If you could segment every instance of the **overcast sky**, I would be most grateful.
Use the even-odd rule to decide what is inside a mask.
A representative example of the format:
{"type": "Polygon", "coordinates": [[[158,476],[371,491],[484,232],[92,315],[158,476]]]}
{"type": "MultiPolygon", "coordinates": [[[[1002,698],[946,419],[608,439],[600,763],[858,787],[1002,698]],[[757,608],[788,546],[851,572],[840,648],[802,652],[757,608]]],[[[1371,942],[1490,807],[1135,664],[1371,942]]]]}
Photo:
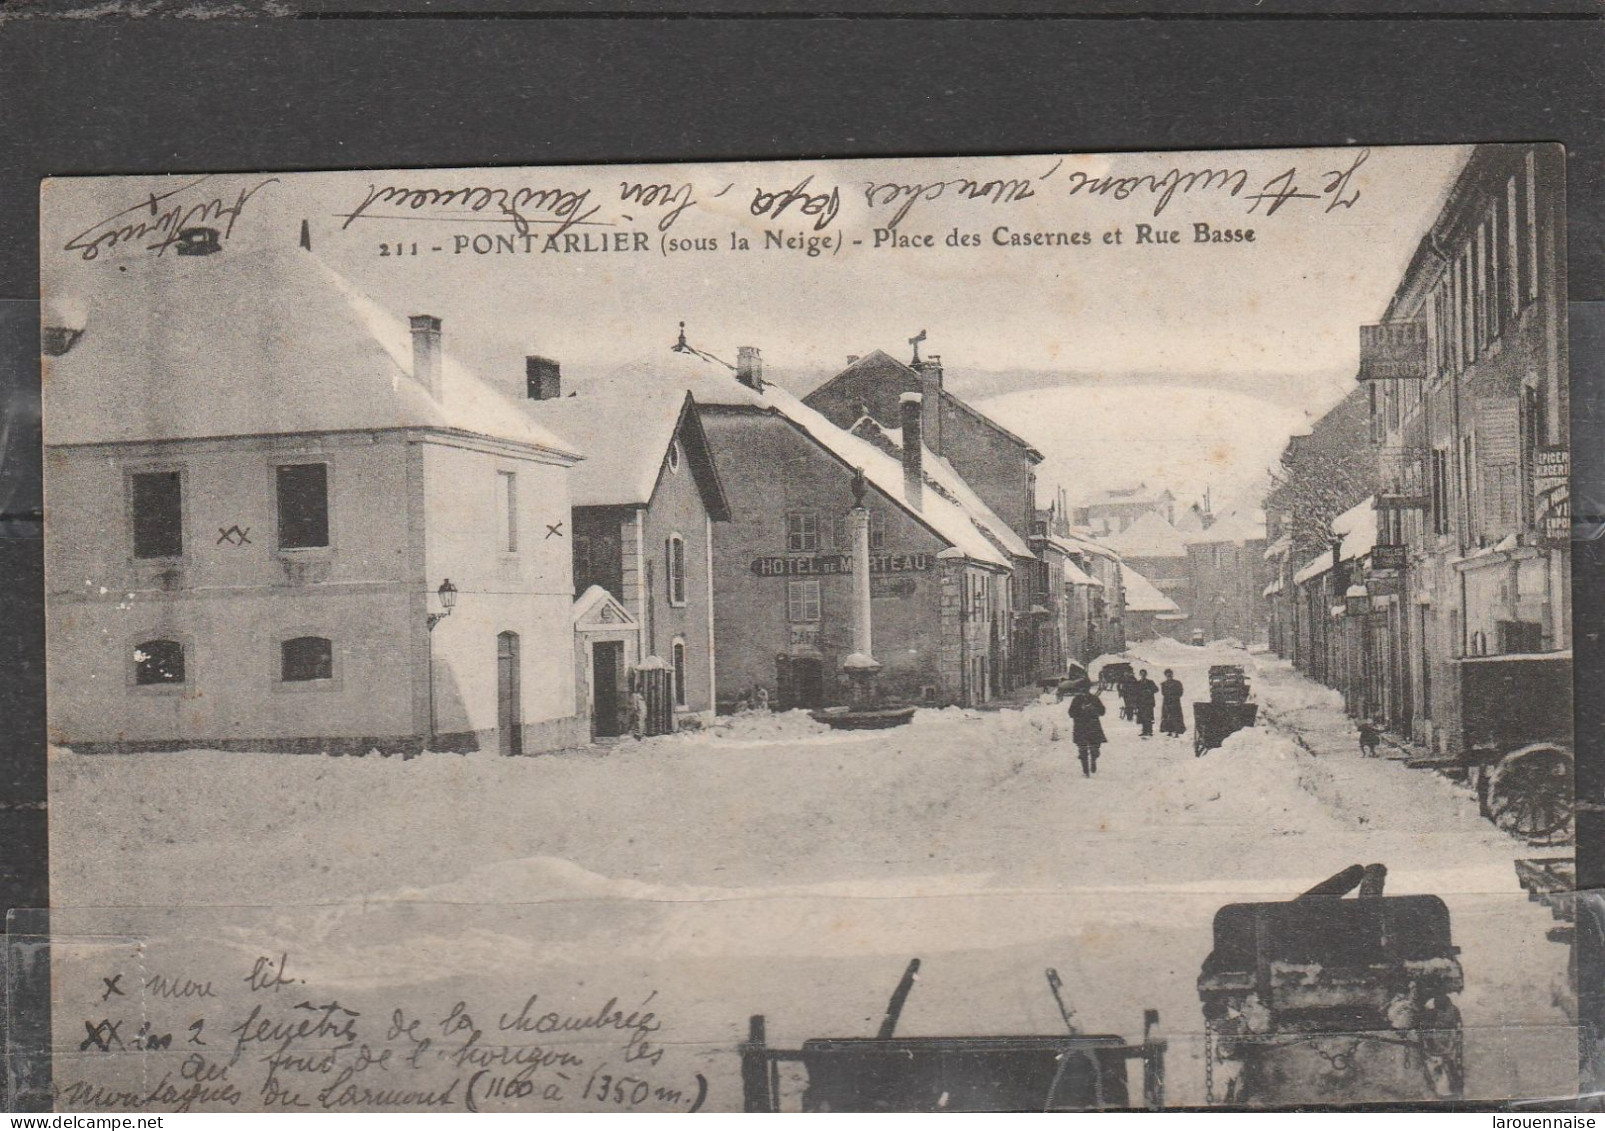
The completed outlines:
{"type": "Polygon", "coordinates": [[[126,257],[152,255],[149,235],[118,242],[105,233],[136,218],[153,226],[169,208],[189,208],[256,188],[233,222],[224,255],[261,243],[295,244],[304,218],[314,252],[396,313],[441,316],[448,347],[495,379],[520,380],[525,351],[555,357],[580,378],[667,348],[682,318],[695,345],[732,360],[738,345],[758,345],[772,366],[829,369],[877,347],[906,359],[906,339],[923,329],[950,372],[1023,369],[1165,374],[1206,389],[1230,376],[1234,390],[1261,378],[1268,397],[1324,409],[1357,363],[1358,325],[1377,319],[1469,151],[1462,147],[1429,148],[1306,150],[635,167],[283,174],[272,184],[257,176],[65,180],[45,186],[42,276],[46,313],[89,305],[126,257]],[[494,204],[472,213],[456,202],[409,207],[416,199],[368,199],[384,186],[444,189],[472,186],[563,190],[569,235],[649,247],[645,252],[540,252],[560,216],[534,202],[519,202],[535,251],[475,255],[472,237],[518,236],[518,225],[494,204]],[[1027,184],[1030,197],[967,199],[959,178],[1027,184]],[[1008,233],[1085,233],[1090,243],[1067,246],[999,246],[1008,233]],[[834,250],[764,249],[765,231],[840,240],[834,250]],[[757,194],[790,189],[811,178],[802,195],[777,215],[753,216],[757,194]],[[674,187],[671,203],[620,199],[621,184],[637,181],[674,187]],[[933,247],[875,247],[875,235],[907,203],[896,232],[933,247]],[[1253,242],[1197,243],[1199,224],[1254,232],[1253,242]],[[1179,186],[1161,207],[1172,172],[1233,174],[1179,186]],[[1137,244],[1139,223],[1180,237],[1174,244],[1137,244]],[[667,239],[714,240],[720,251],[668,251],[667,239]],[[662,232],[661,223],[688,193],[694,201],[662,232]],[[1310,195],[1277,202],[1268,194],[1290,186],[1310,195]],[[750,251],[730,252],[732,235],[748,239],[750,251]],[[953,232],[976,245],[947,247],[953,232]],[[381,255],[399,242],[407,255],[381,255]]]}

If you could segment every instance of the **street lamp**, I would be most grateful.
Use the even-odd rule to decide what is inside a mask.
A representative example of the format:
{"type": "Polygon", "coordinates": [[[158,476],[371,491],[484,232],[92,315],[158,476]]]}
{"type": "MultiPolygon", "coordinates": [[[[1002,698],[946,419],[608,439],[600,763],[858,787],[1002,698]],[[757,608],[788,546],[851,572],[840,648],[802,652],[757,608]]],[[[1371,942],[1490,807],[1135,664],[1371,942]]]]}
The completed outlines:
{"type": "Polygon", "coordinates": [[[437,589],[437,595],[444,611],[440,613],[432,613],[427,615],[427,627],[431,632],[440,620],[450,615],[455,604],[458,590],[447,577],[437,589]]]}

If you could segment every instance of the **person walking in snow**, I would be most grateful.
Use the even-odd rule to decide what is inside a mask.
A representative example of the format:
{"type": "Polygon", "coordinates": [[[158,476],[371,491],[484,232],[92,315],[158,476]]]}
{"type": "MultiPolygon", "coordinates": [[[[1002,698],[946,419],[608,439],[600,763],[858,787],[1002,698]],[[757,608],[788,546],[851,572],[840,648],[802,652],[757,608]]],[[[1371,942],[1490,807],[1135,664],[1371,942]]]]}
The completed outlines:
{"type": "Polygon", "coordinates": [[[636,740],[640,740],[646,735],[648,710],[646,700],[641,691],[637,689],[632,694],[630,699],[631,733],[636,740]]]}
{"type": "Polygon", "coordinates": [[[1149,678],[1146,669],[1140,671],[1137,681],[1131,685],[1131,698],[1135,720],[1142,726],[1141,737],[1147,738],[1153,735],[1155,705],[1159,692],[1158,686],[1149,678]]]}
{"type": "Polygon", "coordinates": [[[1175,678],[1173,670],[1165,669],[1164,679],[1159,688],[1162,701],[1160,731],[1166,735],[1179,737],[1186,732],[1182,702],[1185,686],[1175,678]]]}
{"type": "Polygon", "coordinates": [[[1081,683],[1072,698],[1067,711],[1072,722],[1072,740],[1078,749],[1078,759],[1085,775],[1089,777],[1096,773],[1097,761],[1101,746],[1106,740],[1100,720],[1106,709],[1100,698],[1090,692],[1090,683],[1081,683]]]}

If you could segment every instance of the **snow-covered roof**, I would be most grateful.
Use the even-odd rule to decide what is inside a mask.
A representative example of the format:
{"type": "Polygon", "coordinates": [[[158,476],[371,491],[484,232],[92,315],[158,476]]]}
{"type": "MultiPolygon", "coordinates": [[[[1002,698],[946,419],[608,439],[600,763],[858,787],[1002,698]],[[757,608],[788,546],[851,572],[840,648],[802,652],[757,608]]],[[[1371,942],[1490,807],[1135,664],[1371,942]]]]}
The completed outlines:
{"type": "Polygon", "coordinates": [[[1188,544],[1216,544],[1229,543],[1240,544],[1265,539],[1266,531],[1263,520],[1237,512],[1232,512],[1218,518],[1208,528],[1186,535],[1185,539],[1188,544]]]}
{"type": "Polygon", "coordinates": [[[1125,606],[1128,611],[1139,613],[1180,613],[1180,608],[1139,572],[1122,562],[1121,569],[1122,584],[1125,591],[1125,606]]]}
{"type": "Polygon", "coordinates": [[[1150,511],[1138,517],[1124,530],[1105,535],[1104,542],[1125,558],[1185,558],[1187,554],[1187,538],[1156,512],[1150,511]]]}
{"type": "Polygon", "coordinates": [[[1081,552],[1088,553],[1118,562],[1121,554],[1111,548],[1088,527],[1072,527],[1067,534],[1060,537],[1081,552]]]}
{"type": "Polygon", "coordinates": [[[1089,507],[1112,505],[1154,505],[1163,502],[1170,494],[1167,489],[1159,488],[1150,488],[1145,482],[1135,486],[1119,487],[1100,490],[1086,497],[1080,506],[1089,507]]]}
{"type": "Polygon", "coordinates": [[[439,400],[413,375],[412,333],[408,321],[375,303],[311,252],[297,248],[231,249],[210,256],[144,256],[119,269],[87,274],[81,291],[52,295],[52,306],[82,311],[82,334],[65,355],[45,358],[44,409],[46,441],[56,445],[424,427],[469,433],[541,449],[564,460],[579,456],[572,445],[519,411],[512,400],[465,368],[450,352],[451,326],[443,326],[439,400]]]}
{"type": "MultiPolygon", "coordinates": [[[[1034,557],[1028,544],[981,499],[945,458],[937,455],[922,445],[922,471],[927,482],[948,493],[978,524],[999,549],[1015,557],[1034,557]]],[[[877,434],[882,437],[901,467],[902,449],[902,429],[889,429],[869,417],[862,417],[853,427],[851,434],[875,444],[877,434]]]]}
{"type": "Polygon", "coordinates": [[[1063,570],[1063,577],[1067,583],[1092,587],[1103,588],[1103,584],[1082,570],[1072,561],[1067,559],[1064,563],[1063,570]]]}
{"type": "Polygon", "coordinates": [[[1278,578],[1262,589],[1262,597],[1270,597],[1283,591],[1284,585],[1282,578],[1278,578]]]}
{"type": "MultiPolygon", "coordinates": [[[[1029,548],[982,504],[979,509],[969,508],[949,493],[926,487],[917,502],[907,498],[901,461],[867,440],[844,431],[777,384],[765,383],[761,392],[738,381],[730,365],[706,353],[668,351],[646,364],[624,367],[591,386],[590,396],[625,387],[634,391],[663,387],[689,391],[698,405],[749,407],[774,413],[792,424],[849,468],[862,468],[869,483],[971,560],[1009,569],[1012,550],[999,547],[998,541],[1021,547],[1022,556],[1031,556],[1029,548]],[[1006,530],[1012,544],[999,536],[1006,530]]],[[[951,468],[931,456],[924,465],[928,476],[940,484],[951,468]]],[[[584,400],[589,393],[582,388],[574,400],[584,400]]]]}
{"type": "MultiPolygon", "coordinates": [[[[807,395],[810,400],[838,382],[851,380],[857,376],[867,376],[871,379],[890,379],[905,391],[923,391],[923,383],[918,371],[877,348],[851,362],[844,370],[832,377],[807,395]]],[[[1044,456],[1031,442],[1019,436],[944,387],[939,387],[938,392],[944,403],[948,405],[1022,448],[1034,462],[1041,462],[1044,456]]]]}
{"type": "MultiPolygon", "coordinates": [[[[1369,554],[1376,544],[1377,536],[1375,497],[1371,496],[1334,518],[1330,525],[1334,537],[1341,540],[1339,559],[1345,561],[1356,560],[1369,554]]],[[[1294,584],[1301,584],[1319,575],[1333,566],[1333,555],[1329,550],[1318,555],[1294,574],[1294,584]]]]}
{"type": "MultiPolygon", "coordinates": [[[[565,437],[587,458],[569,475],[572,506],[649,505],[684,414],[695,411],[687,391],[663,385],[630,392],[612,386],[586,395],[520,402],[537,421],[565,437]]],[[[686,465],[684,473],[706,475],[708,494],[721,495],[710,461],[704,458],[701,470],[686,465]]],[[[681,454],[687,463],[705,454],[701,451],[681,454]]],[[[723,511],[723,500],[715,497],[711,510],[723,511]]],[[[701,431],[691,427],[692,440],[702,443],[701,431]]]]}
{"type": "Polygon", "coordinates": [[[1265,560],[1274,560],[1285,557],[1291,552],[1292,544],[1290,535],[1285,534],[1279,537],[1268,546],[1263,555],[1265,560]]]}

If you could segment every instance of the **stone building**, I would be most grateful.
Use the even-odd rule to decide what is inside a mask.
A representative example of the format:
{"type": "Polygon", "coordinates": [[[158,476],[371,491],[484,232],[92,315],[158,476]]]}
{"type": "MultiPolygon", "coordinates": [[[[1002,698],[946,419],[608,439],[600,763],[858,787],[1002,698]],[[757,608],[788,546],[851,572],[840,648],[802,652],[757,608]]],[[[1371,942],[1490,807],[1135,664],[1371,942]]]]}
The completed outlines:
{"type": "Polygon", "coordinates": [[[1000,665],[1007,665],[1011,560],[1031,556],[1024,540],[919,439],[925,417],[918,396],[898,404],[906,414],[897,427],[854,435],[763,377],[760,353],[743,346],[734,366],[681,342],[675,353],[603,381],[603,388],[672,388],[693,395],[729,505],[731,521],[714,524],[714,606],[718,703],[725,710],[765,689],[773,706],[786,707],[833,705],[847,700],[839,662],[851,653],[851,575],[846,516],[854,501],[854,478],[862,470],[870,519],[874,655],[882,664],[881,687],[891,696],[914,701],[975,704],[992,697],[1000,665]]]}

